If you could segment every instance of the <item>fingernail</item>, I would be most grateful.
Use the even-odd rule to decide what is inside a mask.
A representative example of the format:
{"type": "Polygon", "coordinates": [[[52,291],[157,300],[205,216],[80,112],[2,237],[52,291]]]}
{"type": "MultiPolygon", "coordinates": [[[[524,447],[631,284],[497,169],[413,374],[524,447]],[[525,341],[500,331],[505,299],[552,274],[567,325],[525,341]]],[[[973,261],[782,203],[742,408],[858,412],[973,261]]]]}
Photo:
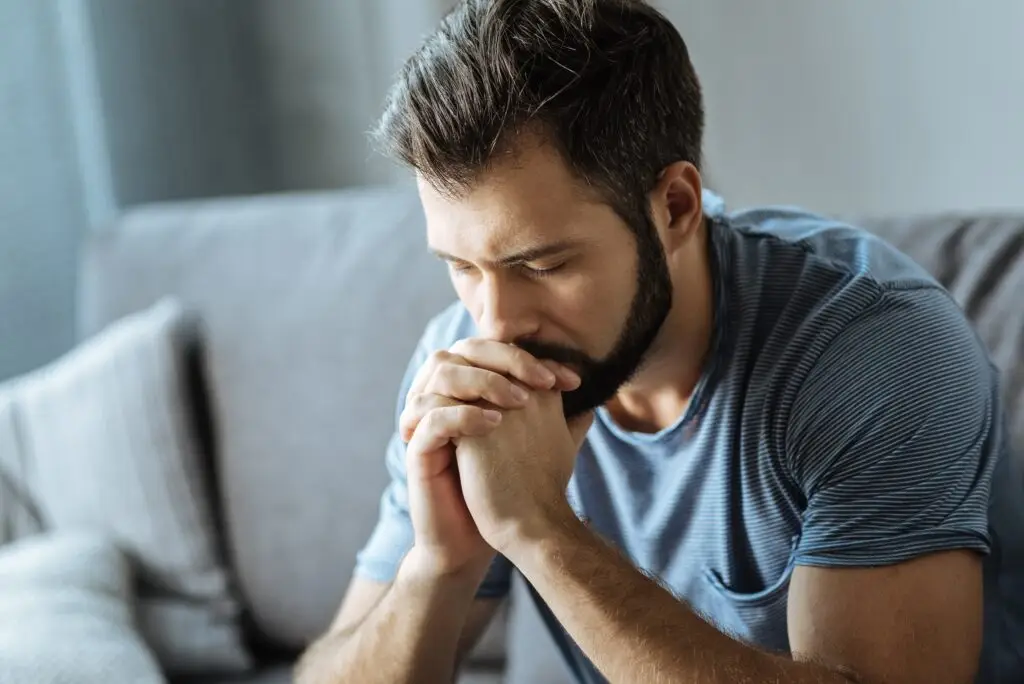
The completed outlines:
{"type": "Polygon", "coordinates": [[[525,403],[529,398],[529,393],[525,389],[518,385],[513,384],[511,392],[515,400],[520,403],[525,403]]]}
{"type": "Polygon", "coordinates": [[[571,370],[563,367],[561,371],[562,378],[566,383],[571,385],[575,390],[581,383],[581,379],[578,374],[571,370]]]}
{"type": "Polygon", "coordinates": [[[549,387],[555,384],[557,377],[555,373],[549,368],[547,366],[541,365],[539,368],[539,375],[543,382],[549,386],[549,387]]]}
{"type": "Polygon", "coordinates": [[[489,423],[496,424],[501,420],[502,416],[500,412],[495,410],[485,409],[483,412],[484,417],[489,423]]]}

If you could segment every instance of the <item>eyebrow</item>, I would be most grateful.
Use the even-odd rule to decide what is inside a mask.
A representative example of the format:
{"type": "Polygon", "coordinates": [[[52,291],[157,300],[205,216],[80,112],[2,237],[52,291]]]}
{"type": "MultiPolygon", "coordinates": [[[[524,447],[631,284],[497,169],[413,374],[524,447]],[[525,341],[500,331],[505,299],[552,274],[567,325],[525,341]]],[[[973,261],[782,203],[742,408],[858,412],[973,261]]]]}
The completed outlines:
{"type": "MultiPolygon", "coordinates": [[[[564,240],[526,249],[503,257],[488,264],[505,267],[518,265],[563,253],[579,246],[580,242],[571,240],[564,240]]],[[[464,263],[466,260],[437,249],[431,248],[430,251],[443,260],[450,262],[464,263]]]]}

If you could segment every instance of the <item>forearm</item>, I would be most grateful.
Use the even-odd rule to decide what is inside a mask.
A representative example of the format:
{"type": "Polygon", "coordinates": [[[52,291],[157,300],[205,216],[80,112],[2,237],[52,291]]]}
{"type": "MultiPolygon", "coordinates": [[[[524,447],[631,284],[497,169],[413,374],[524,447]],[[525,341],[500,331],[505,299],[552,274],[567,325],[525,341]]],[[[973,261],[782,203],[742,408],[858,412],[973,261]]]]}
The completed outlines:
{"type": "Polygon", "coordinates": [[[758,650],[721,633],[578,522],[571,517],[520,543],[517,550],[507,554],[540,594],[561,623],[592,662],[612,684],[640,682],[646,684],[689,682],[696,684],[756,683],[849,684],[849,679],[823,667],[758,650]]]}
{"type": "Polygon", "coordinates": [[[473,600],[478,578],[437,577],[414,561],[414,552],[410,552],[401,567],[395,581],[380,602],[359,625],[352,629],[328,633],[309,649],[295,671],[298,684],[339,684],[343,682],[406,684],[449,682],[453,680],[458,642],[473,600]]]}

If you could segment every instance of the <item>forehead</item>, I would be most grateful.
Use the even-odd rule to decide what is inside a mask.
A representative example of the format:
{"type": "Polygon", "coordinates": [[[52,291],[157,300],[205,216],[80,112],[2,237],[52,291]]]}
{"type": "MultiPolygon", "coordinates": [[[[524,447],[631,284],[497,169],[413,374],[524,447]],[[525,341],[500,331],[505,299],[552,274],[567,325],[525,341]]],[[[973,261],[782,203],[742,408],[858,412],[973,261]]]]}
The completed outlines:
{"type": "Polygon", "coordinates": [[[428,240],[432,248],[464,258],[499,256],[510,250],[533,247],[540,243],[571,238],[597,237],[603,226],[617,224],[617,216],[598,195],[575,176],[559,154],[549,147],[541,145],[528,145],[488,168],[467,191],[454,196],[440,191],[422,177],[418,178],[418,188],[427,221],[428,240]]]}

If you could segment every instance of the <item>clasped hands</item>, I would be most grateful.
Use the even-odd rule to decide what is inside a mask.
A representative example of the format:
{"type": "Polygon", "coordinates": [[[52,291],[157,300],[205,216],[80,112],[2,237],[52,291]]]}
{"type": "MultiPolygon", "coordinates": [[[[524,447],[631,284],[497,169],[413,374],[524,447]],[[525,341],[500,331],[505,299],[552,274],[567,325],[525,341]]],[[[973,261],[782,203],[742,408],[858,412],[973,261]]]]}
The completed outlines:
{"type": "Polygon", "coordinates": [[[479,576],[497,551],[507,555],[525,537],[542,533],[545,526],[571,512],[564,496],[577,454],[592,420],[592,412],[567,422],[563,414],[561,392],[577,389],[581,380],[571,369],[551,361],[541,361],[516,346],[495,341],[477,338],[461,340],[448,350],[435,352],[419,370],[409,391],[399,425],[401,436],[407,443],[406,464],[410,514],[415,534],[414,549],[435,573],[470,571],[479,576]]]}

